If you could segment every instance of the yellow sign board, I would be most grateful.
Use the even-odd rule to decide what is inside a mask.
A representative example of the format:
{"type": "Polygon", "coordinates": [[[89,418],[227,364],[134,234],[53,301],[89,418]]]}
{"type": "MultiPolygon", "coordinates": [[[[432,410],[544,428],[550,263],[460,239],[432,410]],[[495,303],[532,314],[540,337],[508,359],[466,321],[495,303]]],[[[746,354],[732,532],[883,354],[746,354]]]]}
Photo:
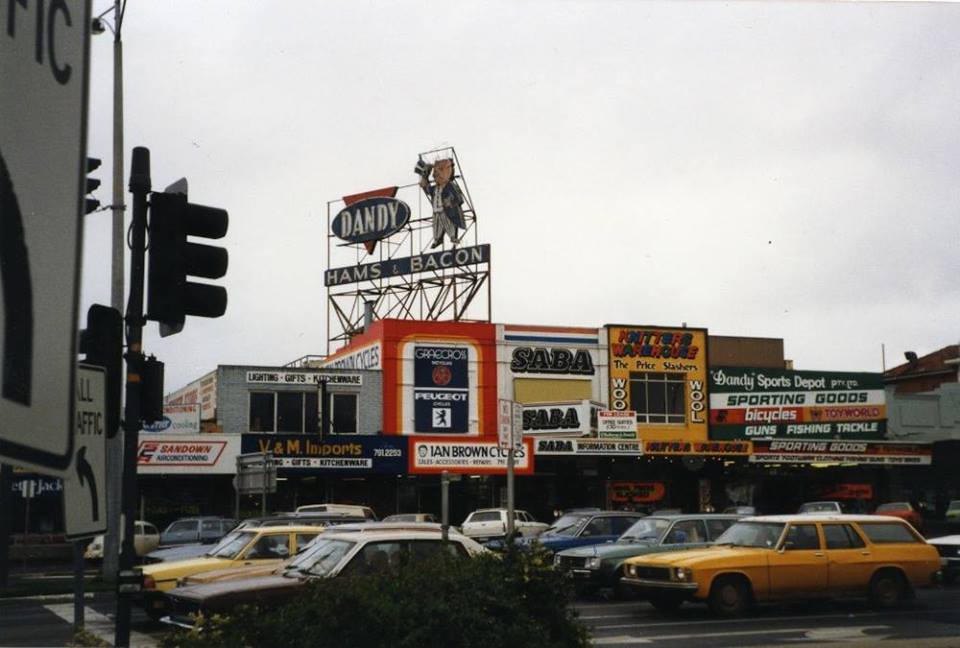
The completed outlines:
{"type": "Polygon", "coordinates": [[[646,441],[706,441],[708,437],[707,329],[610,325],[607,327],[609,362],[609,404],[611,410],[620,411],[635,410],[639,437],[646,441]]]}

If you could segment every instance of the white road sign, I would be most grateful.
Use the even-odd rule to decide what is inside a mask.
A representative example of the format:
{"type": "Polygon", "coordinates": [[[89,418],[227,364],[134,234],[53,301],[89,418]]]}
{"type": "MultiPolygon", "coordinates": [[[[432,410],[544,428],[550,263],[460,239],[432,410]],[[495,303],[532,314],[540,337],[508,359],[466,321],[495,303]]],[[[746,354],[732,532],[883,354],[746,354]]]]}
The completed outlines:
{"type": "Polygon", "coordinates": [[[106,483],[105,476],[106,434],[106,374],[103,368],[78,365],[76,384],[76,401],[74,433],[74,459],[69,470],[63,475],[65,524],[66,535],[70,539],[89,537],[106,532],[106,483]]]}
{"type": "Polygon", "coordinates": [[[510,400],[500,398],[498,410],[498,447],[508,449],[512,439],[514,449],[521,449],[522,445],[522,434],[523,408],[520,404],[510,400]]]}
{"type": "Polygon", "coordinates": [[[0,458],[15,464],[62,476],[71,464],[75,352],[83,204],[86,167],[87,80],[89,53],[90,0],[23,0],[4,3],[3,24],[0,34],[0,257],[2,292],[0,315],[0,458]]]}

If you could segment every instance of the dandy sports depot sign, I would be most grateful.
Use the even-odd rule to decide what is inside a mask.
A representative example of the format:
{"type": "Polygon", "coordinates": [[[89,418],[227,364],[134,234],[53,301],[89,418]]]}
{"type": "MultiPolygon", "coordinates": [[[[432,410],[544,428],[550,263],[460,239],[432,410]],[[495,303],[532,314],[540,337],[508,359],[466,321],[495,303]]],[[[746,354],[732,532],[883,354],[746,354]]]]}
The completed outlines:
{"type": "Polygon", "coordinates": [[[458,248],[443,251],[387,260],[364,264],[330,269],[325,272],[325,286],[334,286],[387,278],[410,274],[451,269],[464,266],[490,262],[490,244],[458,248]]]}

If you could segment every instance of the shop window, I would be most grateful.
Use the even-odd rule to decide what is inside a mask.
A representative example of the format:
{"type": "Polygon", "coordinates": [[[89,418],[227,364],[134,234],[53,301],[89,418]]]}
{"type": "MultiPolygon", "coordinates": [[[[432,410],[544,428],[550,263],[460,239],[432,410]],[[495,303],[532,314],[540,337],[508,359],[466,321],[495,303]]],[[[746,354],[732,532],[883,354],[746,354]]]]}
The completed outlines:
{"type": "Polygon", "coordinates": [[[258,392],[250,392],[249,420],[249,428],[251,432],[270,432],[274,431],[274,394],[271,392],[264,393],[258,392]]]}
{"type": "Polygon", "coordinates": [[[670,372],[630,372],[630,391],[631,407],[636,411],[638,423],[662,424],[686,424],[685,388],[686,384],[685,374],[670,372]]]}
{"type": "Polygon", "coordinates": [[[358,399],[356,394],[331,394],[330,402],[332,410],[331,423],[331,432],[335,434],[355,434],[358,432],[357,421],[358,415],[357,411],[358,405],[358,399]]]}
{"type": "Polygon", "coordinates": [[[318,397],[316,392],[251,392],[249,402],[249,428],[251,432],[312,433],[318,432],[318,397]]]}

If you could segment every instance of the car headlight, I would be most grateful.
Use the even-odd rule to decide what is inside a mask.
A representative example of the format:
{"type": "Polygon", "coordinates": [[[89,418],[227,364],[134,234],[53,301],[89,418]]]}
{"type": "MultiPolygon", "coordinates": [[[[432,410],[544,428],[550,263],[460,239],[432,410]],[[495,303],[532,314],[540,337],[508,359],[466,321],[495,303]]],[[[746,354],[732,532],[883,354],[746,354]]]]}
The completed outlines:
{"type": "Polygon", "coordinates": [[[635,566],[633,565],[627,565],[625,569],[626,574],[630,576],[635,577],[637,574],[637,570],[635,566]]]}
{"type": "Polygon", "coordinates": [[[585,568],[590,569],[599,569],[601,562],[600,556],[593,556],[587,558],[584,564],[585,568]]]}
{"type": "Polygon", "coordinates": [[[679,567],[674,569],[674,576],[675,580],[683,582],[690,582],[692,579],[692,569],[679,567]]]}
{"type": "Polygon", "coordinates": [[[561,564],[561,558],[558,554],[554,556],[554,558],[553,562],[554,566],[559,567],[561,564]]]}

